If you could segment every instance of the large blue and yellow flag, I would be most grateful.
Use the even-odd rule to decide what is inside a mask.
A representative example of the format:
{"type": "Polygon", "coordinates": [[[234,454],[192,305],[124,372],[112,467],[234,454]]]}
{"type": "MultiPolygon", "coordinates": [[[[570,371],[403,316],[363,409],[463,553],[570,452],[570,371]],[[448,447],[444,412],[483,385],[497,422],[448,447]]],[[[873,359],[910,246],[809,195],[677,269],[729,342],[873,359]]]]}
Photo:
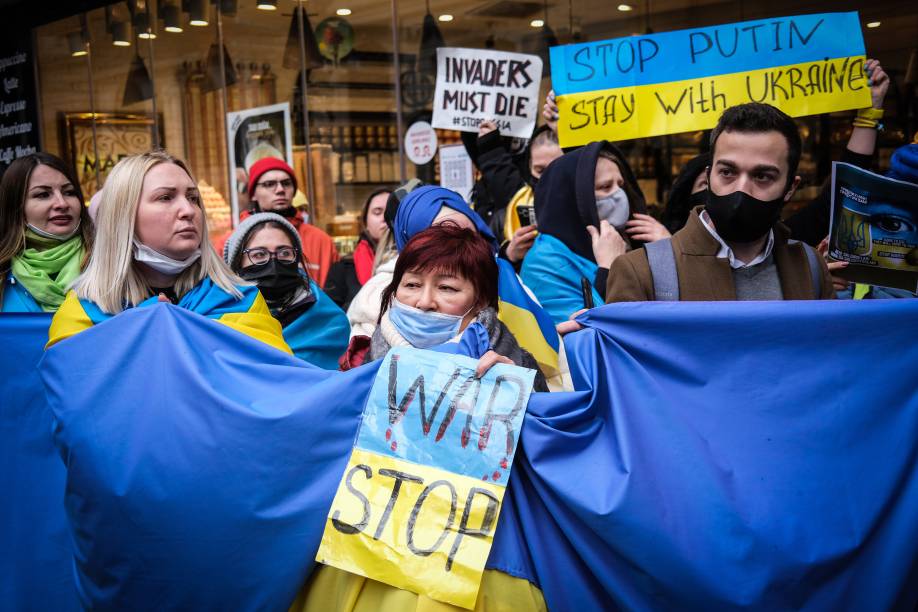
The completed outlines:
{"type": "MultiPolygon", "coordinates": [[[[911,375],[918,365],[918,345],[909,341],[918,313],[915,300],[869,302],[741,303],[637,303],[602,306],[582,318],[588,329],[565,338],[577,392],[532,395],[487,567],[523,579],[540,589],[550,609],[913,609],[918,599],[918,390],[911,375]]],[[[72,533],[74,578],[81,605],[98,609],[284,609],[311,574],[324,522],[353,444],[363,406],[378,366],[373,363],[345,373],[323,371],[206,319],[165,303],[124,313],[56,345],[46,352],[40,369],[55,422],[54,439],[66,468],[66,513],[72,533]]]]}

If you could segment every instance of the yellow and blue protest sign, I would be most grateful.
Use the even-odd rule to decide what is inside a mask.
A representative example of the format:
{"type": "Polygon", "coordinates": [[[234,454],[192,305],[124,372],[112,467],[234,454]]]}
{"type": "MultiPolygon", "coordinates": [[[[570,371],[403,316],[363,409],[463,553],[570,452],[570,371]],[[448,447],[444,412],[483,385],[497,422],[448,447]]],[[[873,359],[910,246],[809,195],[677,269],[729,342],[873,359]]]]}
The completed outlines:
{"type": "Polygon", "coordinates": [[[324,563],[465,608],[474,607],[484,567],[490,552],[504,494],[534,378],[535,371],[499,363],[480,378],[475,377],[476,360],[467,357],[398,347],[388,353],[378,372],[366,404],[356,443],[331,507],[316,559],[324,563]]]}
{"type": "Polygon", "coordinates": [[[776,18],[555,47],[551,48],[552,83],[559,108],[558,134],[562,147],[577,146],[598,140],[622,140],[712,128],[724,109],[741,103],[758,102],[774,105],[793,117],[868,107],[871,102],[868,79],[864,71],[865,49],[857,11],[776,18]]]}

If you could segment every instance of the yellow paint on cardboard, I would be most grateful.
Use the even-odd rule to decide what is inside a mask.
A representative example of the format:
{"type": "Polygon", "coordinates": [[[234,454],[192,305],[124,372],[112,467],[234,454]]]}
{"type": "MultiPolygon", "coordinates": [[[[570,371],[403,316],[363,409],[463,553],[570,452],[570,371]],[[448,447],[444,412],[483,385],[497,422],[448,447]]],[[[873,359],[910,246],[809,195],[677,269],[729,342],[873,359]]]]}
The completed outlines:
{"type": "MultiPolygon", "coordinates": [[[[489,553],[498,516],[494,516],[491,536],[481,537],[459,534],[459,528],[470,492],[474,488],[487,491],[496,498],[498,515],[505,487],[445,471],[354,448],[329,513],[317,557],[319,562],[371,578],[442,601],[466,608],[474,607],[485,563],[489,553]],[[399,494],[382,529],[378,526],[392,495],[395,478],[381,475],[379,470],[393,470],[419,478],[422,482],[401,480],[399,494]],[[439,481],[448,481],[456,493],[455,505],[449,487],[442,484],[432,488],[419,507],[411,536],[415,549],[429,554],[413,553],[409,546],[409,520],[425,487],[439,481]],[[351,526],[365,524],[359,533],[349,534],[334,526],[332,518],[351,526]],[[351,487],[366,497],[370,509],[368,517],[363,502],[348,487],[349,473],[351,487]],[[459,545],[448,571],[448,557],[458,537],[459,545]]],[[[486,496],[478,494],[473,499],[466,524],[470,530],[481,527],[488,505],[486,496]]]]}
{"type": "Polygon", "coordinates": [[[560,117],[558,125],[560,142],[563,147],[578,146],[599,140],[616,141],[714,128],[724,108],[752,101],[772,104],[793,117],[870,107],[871,100],[868,82],[863,70],[865,56],[854,56],[687,80],[569,94],[557,98],[560,117]]]}

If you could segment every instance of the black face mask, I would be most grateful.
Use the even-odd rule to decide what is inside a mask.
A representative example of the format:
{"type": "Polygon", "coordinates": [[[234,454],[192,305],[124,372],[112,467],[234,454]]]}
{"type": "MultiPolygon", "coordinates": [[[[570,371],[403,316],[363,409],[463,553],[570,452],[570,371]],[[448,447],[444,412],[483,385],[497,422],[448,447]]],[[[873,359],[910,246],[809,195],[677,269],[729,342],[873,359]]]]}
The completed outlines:
{"type": "Polygon", "coordinates": [[[752,242],[766,235],[779,219],[784,203],[784,195],[771,201],[763,201],[741,191],[737,191],[724,195],[717,195],[708,189],[707,194],[707,202],[705,208],[711,219],[719,236],[726,241],[741,243],[752,242]]]}
{"type": "Polygon", "coordinates": [[[282,300],[293,294],[296,290],[305,285],[306,281],[300,274],[296,262],[284,263],[273,258],[263,265],[253,265],[245,267],[239,270],[239,275],[244,279],[255,283],[266,299],[273,302],[282,300]]]}
{"type": "Polygon", "coordinates": [[[693,208],[697,206],[707,204],[708,198],[708,194],[707,190],[703,190],[689,195],[688,200],[689,207],[693,208]]]}

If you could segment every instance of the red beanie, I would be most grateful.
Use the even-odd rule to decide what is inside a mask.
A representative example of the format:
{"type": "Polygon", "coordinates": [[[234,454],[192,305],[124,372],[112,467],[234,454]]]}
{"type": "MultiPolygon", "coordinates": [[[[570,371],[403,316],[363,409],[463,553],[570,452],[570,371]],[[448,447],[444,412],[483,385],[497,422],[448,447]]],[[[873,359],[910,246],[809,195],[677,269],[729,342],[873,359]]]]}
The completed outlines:
{"type": "Polygon", "coordinates": [[[274,170],[281,170],[288,174],[294,183],[294,191],[297,187],[297,183],[294,171],[289,165],[279,158],[267,157],[259,160],[253,164],[249,171],[248,194],[251,199],[255,190],[256,184],[261,176],[267,172],[274,170]]]}

